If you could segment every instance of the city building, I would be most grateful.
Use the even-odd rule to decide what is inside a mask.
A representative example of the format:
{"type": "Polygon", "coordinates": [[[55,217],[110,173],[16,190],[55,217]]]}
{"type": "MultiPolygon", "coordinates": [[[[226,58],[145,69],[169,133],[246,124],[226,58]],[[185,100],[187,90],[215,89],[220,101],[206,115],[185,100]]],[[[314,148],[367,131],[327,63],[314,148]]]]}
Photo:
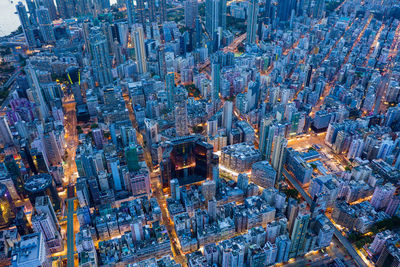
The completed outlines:
{"type": "Polygon", "coordinates": [[[48,254],[45,246],[45,242],[42,233],[35,233],[23,236],[22,236],[20,242],[16,243],[14,248],[12,260],[12,266],[21,267],[42,266],[46,267],[50,267],[51,264],[48,258],[48,254]]]}
{"type": "Polygon", "coordinates": [[[255,149],[254,146],[249,145],[246,143],[238,143],[240,144],[235,144],[228,146],[222,148],[221,152],[220,161],[220,165],[230,170],[238,173],[250,171],[252,164],[260,160],[261,156],[259,150],[255,149]]]}
{"type": "Polygon", "coordinates": [[[265,188],[274,187],[275,185],[276,177],[276,173],[277,173],[274,168],[270,165],[268,161],[260,161],[253,164],[251,169],[251,173],[250,180],[259,186],[265,188]]]}

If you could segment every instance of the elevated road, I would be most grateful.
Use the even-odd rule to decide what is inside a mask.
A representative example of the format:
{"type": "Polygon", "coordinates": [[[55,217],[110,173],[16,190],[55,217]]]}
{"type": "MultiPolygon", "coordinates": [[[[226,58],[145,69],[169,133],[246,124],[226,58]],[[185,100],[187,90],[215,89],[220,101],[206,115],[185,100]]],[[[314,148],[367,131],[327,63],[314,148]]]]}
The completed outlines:
{"type": "MultiPolygon", "coordinates": [[[[229,45],[223,48],[223,52],[227,53],[228,52],[234,52],[236,51],[238,46],[246,39],[246,33],[243,34],[235,38],[233,42],[229,45]]],[[[199,72],[203,72],[206,68],[210,66],[210,59],[208,59],[198,67],[199,71],[199,72]]]]}
{"type": "MultiPolygon", "coordinates": [[[[328,220],[331,226],[334,230],[334,235],[344,247],[350,255],[354,260],[358,267],[366,267],[368,266],[360,256],[351,244],[346,237],[344,237],[340,231],[335,227],[329,219],[328,220]]],[[[295,188],[302,196],[309,205],[311,205],[312,201],[310,197],[304,190],[296,179],[284,168],[283,169],[283,173],[285,177],[295,188]]]]}
{"type": "Polygon", "coordinates": [[[21,72],[21,68],[19,66],[17,69],[7,81],[2,87],[3,90],[9,87],[15,80],[20,73],[21,72]]]}

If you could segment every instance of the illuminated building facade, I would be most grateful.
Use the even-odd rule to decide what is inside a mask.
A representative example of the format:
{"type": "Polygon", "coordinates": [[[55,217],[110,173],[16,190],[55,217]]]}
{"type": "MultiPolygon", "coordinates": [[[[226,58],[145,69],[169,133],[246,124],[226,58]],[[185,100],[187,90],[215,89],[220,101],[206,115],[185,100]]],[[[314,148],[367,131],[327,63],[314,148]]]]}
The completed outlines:
{"type": "Polygon", "coordinates": [[[206,178],[211,177],[212,169],[211,163],[213,147],[209,144],[200,140],[200,136],[187,136],[176,138],[172,140],[169,147],[164,151],[163,160],[161,164],[162,180],[164,188],[169,186],[169,181],[172,179],[177,178],[180,185],[188,184],[206,179],[206,178]]]}
{"type": "Polygon", "coordinates": [[[0,228],[7,227],[12,221],[15,217],[15,207],[9,192],[8,192],[7,188],[4,184],[0,184],[0,228]]]}
{"type": "Polygon", "coordinates": [[[49,174],[42,173],[42,174],[35,175],[28,178],[24,185],[25,192],[27,193],[31,203],[35,203],[36,197],[43,196],[47,195],[53,205],[54,210],[57,211],[60,209],[60,201],[52,176],[49,174]]]}

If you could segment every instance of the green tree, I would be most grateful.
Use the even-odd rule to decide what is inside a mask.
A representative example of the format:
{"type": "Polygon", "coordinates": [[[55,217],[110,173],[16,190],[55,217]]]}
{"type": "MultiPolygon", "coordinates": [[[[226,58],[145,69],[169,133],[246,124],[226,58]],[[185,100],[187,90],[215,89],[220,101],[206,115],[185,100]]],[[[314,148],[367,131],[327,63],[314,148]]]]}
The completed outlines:
{"type": "Polygon", "coordinates": [[[315,171],[317,169],[317,165],[313,163],[311,163],[310,165],[315,171]]]}
{"type": "Polygon", "coordinates": [[[285,188],[287,189],[283,189],[282,192],[289,198],[299,199],[299,194],[297,190],[293,188],[285,188]]]}
{"type": "Polygon", "coordinates": [[[196,125],[198,126],[193,126],[192,129],[194,133],[202,133],[202,132],[204,128],[201,126],[196,125]]]}
{"type": "Polygon", "coordinates": [[[109,139],[111,136],[112,135],[108,132],[104,132],[103,134],[104,138],[109,139]]]}
{"type": "Polygon", "coordinates": [[[78,125],[77,128],[76,126],[77,132],[78,134],[82,134],[83,132],[82,128],[80,128],[82,127],[78,125]]]}

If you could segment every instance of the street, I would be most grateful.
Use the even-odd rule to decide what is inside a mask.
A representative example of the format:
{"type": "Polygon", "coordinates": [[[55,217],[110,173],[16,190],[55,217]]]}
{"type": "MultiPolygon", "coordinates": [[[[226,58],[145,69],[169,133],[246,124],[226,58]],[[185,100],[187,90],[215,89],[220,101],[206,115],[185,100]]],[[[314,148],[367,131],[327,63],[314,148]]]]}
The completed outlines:
{"type": "MultiPolygon", "coordinates": [[[[328,219],[330,223],[334,230],[334,235],[338,240],[345,248],[354,260],[358,267],[364,267],[368,266],[354,248],[351,244],[346,237],[344,237],[340,231],[333,225],[329,219],[328,219]]],[[[305,200],[307,204],[311,206],[312,200],[310,197],[304,190],[293,176],[284,168],[283,169],[283,173],[285,177],[294,187],[301,195],[305,200]]]]}

